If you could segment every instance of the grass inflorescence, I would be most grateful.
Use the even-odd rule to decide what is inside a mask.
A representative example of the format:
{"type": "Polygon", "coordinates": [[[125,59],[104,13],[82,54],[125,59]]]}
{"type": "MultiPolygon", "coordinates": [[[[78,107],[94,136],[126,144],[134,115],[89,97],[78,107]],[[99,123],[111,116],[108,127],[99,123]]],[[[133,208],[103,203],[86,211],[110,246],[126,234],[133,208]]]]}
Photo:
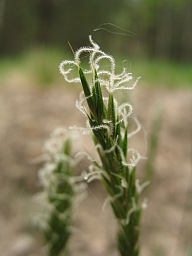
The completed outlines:
{"type": "Polygon", "coordinates": [[[84,96],[81,94],[79,101],[77,101],[77,107],[87,118],[89,126],[85,129],[91,131],[94,143],[100,158],[100,162],[93,161],[91,171],[86,177],[89,182],[95,178],[100,178],[109,195],[109,202],[111,206],[118,224],[117,239],[117,245],[121,256],[139,256],[139,243],[140,221],[142,209],[146,205],[139,202],[139,195],[145,185],[140,183],[136,176],[136,167],[139,160],[143,158],[137,150],[129,147],[129,139],[139,131],[141,127],[137,119],[133,113],[133,109],[130,103],[126,102],[119,105],[117,98],[115,96],[115,92],[119,90],[132,90],[136,87],[138,79],[130,84],[130,82],[133,78],[131,74],[124,68],[120,74],[116,74],[115,61],[113,57],[103,52],[97,44],[90,38],[91,46],[81,48],[75,52],[74,61],[63,61],[60,65],[60,70],[67,82],[80,82],[82,85],[84,96]],[[81,61],[81,54],[88,53],[90,69],[83,69],[81,61]],[[137,127],[135,131],[129,131],[131,121],[136,123],[137,127]],[[69,76],[75,67],[78,73],[76,77],[69,76]],[[103,62],[108,62],[108,65],[102,66],[103,62]]]}
{"type": "Polygon", "coordinates": [[[69,255],[68,243],[72,233],[72,227],[74,207],[77,196],[77,192],[81,194],[82,187],[80,181],[77,185],[73,172],[75,161],[71,155],[71,140],[65,133],[63,129],[57,129],[46,143],[46,163],[39,173],[41,183],[44,189],[40,196],[40,202],[43,206],[42,213],[38,221],[45,238],[47,249],[47,255],[52,256],[69,255]]]}

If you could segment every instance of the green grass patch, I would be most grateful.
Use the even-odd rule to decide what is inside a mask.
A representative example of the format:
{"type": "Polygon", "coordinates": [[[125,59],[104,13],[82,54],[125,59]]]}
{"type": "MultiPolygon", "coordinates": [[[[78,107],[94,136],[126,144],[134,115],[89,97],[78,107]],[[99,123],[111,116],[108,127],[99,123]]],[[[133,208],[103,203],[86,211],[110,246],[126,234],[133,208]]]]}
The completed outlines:
{"type": "Polygon", "coordinates": [[[61,74],[60,76],[58,67],[63,58],[66,58],[70,55],[64,51],[54,48],[34,48],[17,56],[6,58],[0,60],[0,70],[1,82],[5,81],[11,77],[17,75],[22,78],[23,76],[23,80],[35,86],[39,86],[46,87],[51,86],[58,83],[63,80],[61,74]]]}
{"type": "MultiPolygon", "coordinates": [[[[2,58],[0,61],[0,70],[1,84],[8,78],[13,75],[17,74],[21,77],[23,76],[25,81],[36,86],[48,87],[56,84],[64,82],[62,78],[59,73],[58,66],[62,60],[67,58],[72,54],[68,51],[62,50],[56,48],[47,47],[43,48],[37,48],[31,49],[17,56],[13,57],[2,58]]],[[[119,55],[118,60],[118,64],[119,68],[127,67],[129,71],[133,73],[134,77],[142,76],[142,83],[148,86],[161,86],[169,88],[188,87],[192,87],[192,64],[188,63],[182,63],[163,60],[139,58],[135,57],[127,58],[125,62],[123,57],[122,59],[119,55]]]]}
{"type": "Polygon", "coordinates": [[[134,59],[133,57],[133,60],[129,62],[130,68],[134,75],[141,76],[142,80],[142,84],[143,83],[150,86],[161,86],[169,88],[188,87],[192,87],[192,64],[186,63],[174,62],[170,61],[153,59],[154,60],[138,59],[134,59]]]}

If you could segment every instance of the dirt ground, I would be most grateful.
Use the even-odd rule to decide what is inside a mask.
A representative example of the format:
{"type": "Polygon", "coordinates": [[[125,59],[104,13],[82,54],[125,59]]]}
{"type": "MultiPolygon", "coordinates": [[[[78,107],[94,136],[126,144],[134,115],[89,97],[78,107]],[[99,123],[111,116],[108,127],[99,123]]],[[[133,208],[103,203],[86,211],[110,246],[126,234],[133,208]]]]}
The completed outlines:
{"type": "MultiPolygon", "coordinates": [[[[84,126],[84,118],[74,106],[79,91],[70,87],[54,86],[47,89],[25,86],[19,86],[13,85],[0,87],[0,180],[0,256],[38,256],[45,255],[42,237],[34,227],[31,220],[35,212],[33,197],[41,189],[37,175],[40,165],[33,163],[33,159],[41,154],[41,150],[44,143],[54,129],[61,126],[66,127],[76,125],[84,126]]],[[[185,89],[169,90],[163,87],[159,88],[148,88],[144,86],[139,86],[132,96],[136,112],[145,130],[150,132],[150,124],[159,106],[163,111],[163,120],[159,137],[159,145],[155,163],[155,169],[153,181],[145,195],[148,199],[148,207],[143,214],[141,241],[141,256],[188,256],[190,248],[192,248],[192,199],[191,162],[192,128],[191,124],[192,102],[192,91],[185,89]]],[[[89,185],[88,196],[81,204],[75,214],[75,223],[76,227],[71,245],[72,249],[72,255],[79,256],[117,256],[115,245],[115,225],[112,214],[109,209],[102,211],[102,206],[107,194],[97,181],[89,185]]],[[[89,139],[82,135],[76,144],[87,145],[89,139]]],[[[83,171],[84,166],[80,165],[78,171],[83,171]]],[[[135,143],[145,143],[142,139],[135,143]]]]}

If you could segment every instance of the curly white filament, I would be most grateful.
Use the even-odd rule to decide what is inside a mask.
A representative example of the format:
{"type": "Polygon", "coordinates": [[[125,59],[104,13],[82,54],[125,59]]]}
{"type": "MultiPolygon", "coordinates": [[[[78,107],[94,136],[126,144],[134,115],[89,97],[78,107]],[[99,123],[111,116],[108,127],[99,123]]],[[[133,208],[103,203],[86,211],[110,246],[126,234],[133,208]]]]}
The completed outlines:
{"type": "Polygon", "coordinates": [[[74,54],[74,60],[63,60],[59,66],[60,72],[64,77],[65,81],[72,83],[76,83],[80,82],[78,75],[75,77],[70,77],[70,75],[76,67],[78,69],[81,64],[81,56],[84,52],[89,54],[89,69],[85,70],[85,73],[90,73],[94,74],[96,69],[100,84],[106,88],[108,92],[112,93],[118,90],[133,90],[137,84],[139,77],[132,86],[125,85],[132,79],[131,73],[127,73],[126,68],[123,68],[123,71],[119,74],[114,73],[116,67],[114,58],[110,55],[100,50],[100,48],[98,44],[94,42],[91,36],[89,36],[89,40],[92,46],[83,47],[79,48],[74,54]],[[102,61],[109,61],[108,69],[104,69],[102,66],[102,61]],[[107,79],[103,78],[107,75],[108,77],[107,79]]]}

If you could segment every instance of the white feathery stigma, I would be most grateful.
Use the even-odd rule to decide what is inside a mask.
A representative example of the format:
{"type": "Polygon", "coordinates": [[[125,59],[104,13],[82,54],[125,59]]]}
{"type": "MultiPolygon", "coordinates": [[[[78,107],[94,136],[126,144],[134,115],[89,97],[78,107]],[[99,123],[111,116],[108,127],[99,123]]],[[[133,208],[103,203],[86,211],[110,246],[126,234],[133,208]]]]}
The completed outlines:
{"type": "Polygon", "coordinates": [[[81,55],[87,52],[89,61],[88,62],[89,68],[84,72],[89,74],[94,74],[95,69],[97,72],[98,78],[101,86],[104,86],[108,92],[112,93],[118,90],[133,90],[137,84],[139,78],[131,85],[127,85],[133,78],[131,73],[127,73],[126,68],[123,68],[122,72],[117,75],[115,71],[116,67],[115,60],[112,56],[102,51],[97,43],[93,41],[92,36],[89,36],[89,39],[91,46],[83,47],[79,48],[74,54],[74,60],[65,60],[61,62],[59,66],[60,72],[63,76],[66,81],[70,83],[79,83],[80,81],[77,71],[74,77],[74,70],[78,71],[78,69],[81,65],[82,61],[81,55]],[[104,60],[104,62],[108,61],[108,65],[102,65],[104,60]]]}

